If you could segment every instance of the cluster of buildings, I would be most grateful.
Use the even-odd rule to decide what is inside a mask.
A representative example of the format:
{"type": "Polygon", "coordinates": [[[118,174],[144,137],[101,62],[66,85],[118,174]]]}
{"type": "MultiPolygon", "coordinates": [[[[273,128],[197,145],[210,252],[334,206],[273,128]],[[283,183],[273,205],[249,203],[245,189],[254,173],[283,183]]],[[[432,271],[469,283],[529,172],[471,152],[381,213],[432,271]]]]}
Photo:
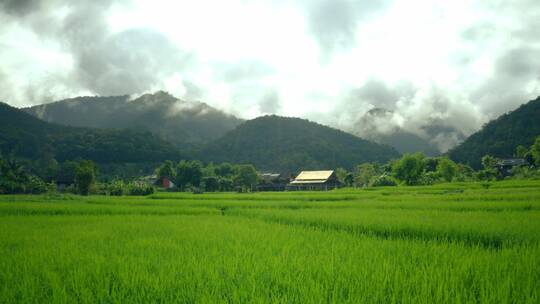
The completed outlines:
{"type": "MultiPolygon", "coordinates": [[[[325,170],[323,171],[303,171],[295,177],[291,175],[287,175],[278,173],[259,173],[259,183],[256,188],[257,191],[292,191],[315,190],[330,190],[342,187],[336,175],[335,171],[331,170],[325,170]]],[[[174,183],[171,179],[164,177],[159,180],[155,174],[144,178],[144,181],[150,184],[158,185],[166,189],[171,189],[175,187],[174,183]]]]}
{"type": "Polygon", "coordinates": [[[260,182],[256,189],[259,191],[291,191],[314,190],[329,190],[337,188],[341,186],[336,174],[333,170],[326,170],[322,171],[303,171],[295,177],[285,175],[276,173],[259,173],[260,182]]]}

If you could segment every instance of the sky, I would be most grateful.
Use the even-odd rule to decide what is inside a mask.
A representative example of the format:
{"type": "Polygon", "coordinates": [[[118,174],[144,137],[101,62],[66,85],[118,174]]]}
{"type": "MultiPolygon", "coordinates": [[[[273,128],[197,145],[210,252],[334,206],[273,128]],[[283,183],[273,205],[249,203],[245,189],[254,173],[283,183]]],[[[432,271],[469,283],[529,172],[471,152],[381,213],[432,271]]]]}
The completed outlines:
{"type": "Polygon", "coordinates": [[[175,1],[157,0],[79,0],[0,0],[0,100],[15,106],[29,106],[82,95],[134,95],[163,90],[187,101],[200,101],[246,119],[266,114],[304,117],[362,135],[362,130],[354,130],[359,119],[375,107],[392,111],[380,129],[383,133],[389,125],[420,134],[426,124],[437,124],[452,128],[467,135],[479,129],[484,123],[540,95],[540,0],[451,0],[369,0],[222,0],[175,1]]]}

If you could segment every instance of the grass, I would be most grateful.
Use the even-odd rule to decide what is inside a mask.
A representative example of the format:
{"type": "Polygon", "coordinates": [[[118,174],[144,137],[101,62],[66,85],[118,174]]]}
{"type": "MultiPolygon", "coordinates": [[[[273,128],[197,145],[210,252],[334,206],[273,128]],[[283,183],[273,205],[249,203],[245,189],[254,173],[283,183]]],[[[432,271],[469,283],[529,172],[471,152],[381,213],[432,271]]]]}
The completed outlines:
{"type": "Polygon", "coordinates": [[[480,184],[447,184],[430,187],[401,187],[358,190],[348,189],[320,193],[304,192],[238,194],[209,194],[159,193],[148,197],[0,196],[0,302],[5,303],[247,303],[540,303],[540,182],[494,182],[488,189],[480,184]]]}

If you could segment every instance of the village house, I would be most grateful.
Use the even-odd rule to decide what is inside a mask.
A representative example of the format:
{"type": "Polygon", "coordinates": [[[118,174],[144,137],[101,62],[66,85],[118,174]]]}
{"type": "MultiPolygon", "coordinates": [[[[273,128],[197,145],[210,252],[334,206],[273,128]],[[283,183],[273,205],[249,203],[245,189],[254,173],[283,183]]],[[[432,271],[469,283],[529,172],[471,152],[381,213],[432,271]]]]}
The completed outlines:
{"type": "Polygon", "coordinates": [[[529,164],[525,159],[517,158],[511,158],[509,159],[502,159],[498,160],[494,167],[494,168],[498,173],[504,177],[512,175],[511,174],[511,170],[515,167],[528,166],[529,164]]]}
{"type": "Polygon", "coordinates": [[[341,185],[337,178],[336,173],[332,170],[326,170],[324,171],[303,171],[287,186],[287,190],[291,190],[295,191],[302,190],[329,190],[341,187],[341,185]]]}
{"type": "Polygon", "coordinates": [[[259,191],[284,191],[289,183],[291,179],[286,175],[278,173],[259,173],[259,184],[256,189],[259,191]]]}
{"type": "Polygon", "coordinates": [[[175,188],[175,184],[171,181],[171,179],[167,177],[163,177],[161,180],[161,185],[164,189],[168,190],[174,188],[175,188]]]}

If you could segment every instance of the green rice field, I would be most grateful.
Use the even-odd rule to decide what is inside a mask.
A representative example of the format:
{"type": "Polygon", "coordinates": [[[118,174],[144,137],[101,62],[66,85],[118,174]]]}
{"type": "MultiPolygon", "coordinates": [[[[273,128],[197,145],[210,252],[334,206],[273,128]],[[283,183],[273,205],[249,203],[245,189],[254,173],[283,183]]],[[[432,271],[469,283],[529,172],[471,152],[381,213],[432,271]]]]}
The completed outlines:
{"type": "Polygon", "coordinates": [[[240,194],[232,193],[210,194],[158,193],[147,197],[55,196],[0,196],[0,303],[540,303],[540,181],[505,181],[488,184],[476,183],[456,183],[425,187],[391,187],[360,189],[344,189],[327,192],[291,192],[240,194]]]}

